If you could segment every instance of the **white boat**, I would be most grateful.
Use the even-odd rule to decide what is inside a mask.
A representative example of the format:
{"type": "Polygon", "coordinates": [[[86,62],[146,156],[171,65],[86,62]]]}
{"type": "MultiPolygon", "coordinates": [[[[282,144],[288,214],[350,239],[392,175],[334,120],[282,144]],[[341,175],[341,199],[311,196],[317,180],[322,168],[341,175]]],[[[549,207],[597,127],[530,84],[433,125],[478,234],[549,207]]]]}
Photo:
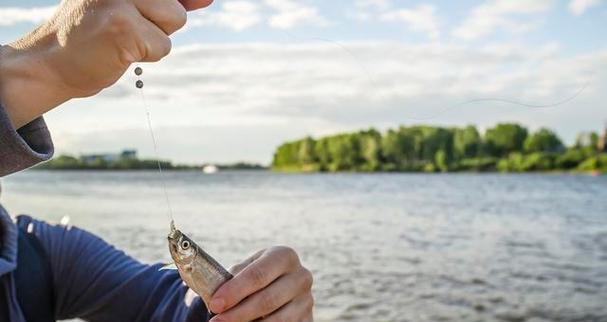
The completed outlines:
{"type": "Polygon", "coordinates": [[[203,173],[208,174],[214,174],[218,172],[219,170],[217,166],[213,165],[207,165],[203,167],[203,173]]]}

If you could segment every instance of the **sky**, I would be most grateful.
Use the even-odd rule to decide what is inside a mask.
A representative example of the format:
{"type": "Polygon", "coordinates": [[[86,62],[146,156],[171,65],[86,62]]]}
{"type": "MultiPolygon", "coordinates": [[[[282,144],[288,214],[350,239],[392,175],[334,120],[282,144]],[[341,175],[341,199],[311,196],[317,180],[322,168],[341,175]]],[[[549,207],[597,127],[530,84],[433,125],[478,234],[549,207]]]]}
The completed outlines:
{"type": "MultiPolygon", "coordinates": [[[[309,135],[318,136],[373,127],[383,130],[401,125],[425,124],[447,126],[474,124],[485,130],[499,122],[520,122],[534,130],[546,126],[557,131],[566,142],[571,143],[580,131],[602,131],[607,117],[607,0],[490,0],[486,1],[308,0],[216,0],[212,7],[189,14],[187,27],[173,36],[173,52],[159,63],[142,64],[145,101],[133,85],[136,79],[131,70],[115,85],[92,98],[71,101],[45,115],[55,141],[57,153],[77,154],[119,151],[124,148],[136,148],[142,156],[154,157],[144,104],[149,106],[160,157],[186,163],[247,161],[269,163],[276,147],[283,142],[309,135]]],[[[10,43],[48,19],[54,11],[57,1],[41,0],[4,0],[0,6],[0,43],[10,43]]]]}

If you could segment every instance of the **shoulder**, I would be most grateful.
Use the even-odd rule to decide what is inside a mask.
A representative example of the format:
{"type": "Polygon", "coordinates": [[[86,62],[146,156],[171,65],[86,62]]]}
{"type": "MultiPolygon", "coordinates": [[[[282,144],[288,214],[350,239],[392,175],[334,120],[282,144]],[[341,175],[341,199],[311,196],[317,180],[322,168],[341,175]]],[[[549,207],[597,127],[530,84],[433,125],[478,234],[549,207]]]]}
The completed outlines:
{"type": "Polygon", "coordinates": [[[19,228],[29,234],[33,234],[47,247],[60,247],[67,242],[72,243],[77,243],[78,247],[86,246],[90,244],[99,244],[104,242],[100,238],[89,232],[79,228],[70,225],[58,224],[53,224],[33,218],[27,215],[21,215],[16,218],[16,223],[19,228]]]}
{"type": "Polygon", "coordinates": [[[47,255],[52,266],[57,270],[55,273],[60,273],[73,272],[74,267],[86,267],[92,264],[101,264],[100,261],[125,261],[134,262],[131,258],[102,239],[90,232],[80,228],[69,225],[61,224],[53,224],[40,220],[38,220],[26,215],[17,216],[17,226],[23,231],[28,234],[33,234],[39,241],[47,255]]]}

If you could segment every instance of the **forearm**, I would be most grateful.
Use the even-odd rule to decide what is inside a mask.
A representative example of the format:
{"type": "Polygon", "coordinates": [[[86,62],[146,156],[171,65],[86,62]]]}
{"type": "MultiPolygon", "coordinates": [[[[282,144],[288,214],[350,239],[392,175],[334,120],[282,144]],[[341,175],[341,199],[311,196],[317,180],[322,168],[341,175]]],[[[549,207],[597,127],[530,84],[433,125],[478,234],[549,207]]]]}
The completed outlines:
{"type": "Polygon", "coordinates": [[[60,89],[61,82],[57,81],[42,61],[40,53],[33,55],[26,46],[19,43],[0,47],[0,102],[3,106],[14,128],[18,129],[34,120],[50,110],[67,101],[71,98],[64,89],[60,89]]]}

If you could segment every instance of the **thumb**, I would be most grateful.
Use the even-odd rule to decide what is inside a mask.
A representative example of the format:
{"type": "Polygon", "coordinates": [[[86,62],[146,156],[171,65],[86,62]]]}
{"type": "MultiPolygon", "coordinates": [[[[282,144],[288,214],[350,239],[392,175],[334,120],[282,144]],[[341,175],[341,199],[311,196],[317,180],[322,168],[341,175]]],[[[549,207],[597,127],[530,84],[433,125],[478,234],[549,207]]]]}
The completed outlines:
{"type": "Polygon", "coordinates": [[[214,1],[212,0],[179,0],[180,3],[184,6],[187,11],[191,11],[203,8],[208,6],[214,1]]]}

